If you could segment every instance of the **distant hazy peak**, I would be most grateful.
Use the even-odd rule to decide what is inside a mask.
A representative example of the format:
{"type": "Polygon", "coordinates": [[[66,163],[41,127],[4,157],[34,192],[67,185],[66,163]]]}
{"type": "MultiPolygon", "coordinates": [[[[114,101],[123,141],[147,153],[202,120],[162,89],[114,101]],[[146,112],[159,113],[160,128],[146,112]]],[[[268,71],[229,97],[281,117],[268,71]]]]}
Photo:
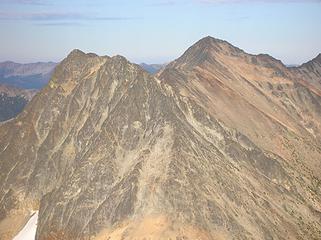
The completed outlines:
{"type": "Polygon", "coordinates": [[[3,61],[5,62],[0,62],[0,68],[4,68],[8,70],[10,70],[16,68],[24,69],[33,67],[42,66],[54,66],[58,63],[52,62],[43,62],[25,63],[18,63],[11,61],[3,61]]]}
{"type": "Polygon", "coordinates": [[[28,100],[28,101],[32,99],[32,97],[36,94],[37,90],[33,89],[24,89],[16,87],[3,84],[0,84],[0,94],[3,93],[11,97],[17,96],[21,96],[28,100]]]}
{"type": "Polygon", "coordinates": [[[48,81],[53,71],[57,64],[53,62],[46,62],[24,63],[24,64],[8,61],[0,63],[0,83],[27,89],[39,89],[43,87],[48,81]]]}
{"type": "Polygon", "coordinates": [[[19,64],[12,61],[5,61],[0,63],[0,67],[8,67],[12,66],[19,65],[19,64]]]}
{"type": "Polygon", "coordinates": [[[156,73],[162,69],[167,65],[167,63],[161,64],[154,64],[140,63],[139,65],[146,71],[150,73],[150,74],[154,74],[156,73]]]}

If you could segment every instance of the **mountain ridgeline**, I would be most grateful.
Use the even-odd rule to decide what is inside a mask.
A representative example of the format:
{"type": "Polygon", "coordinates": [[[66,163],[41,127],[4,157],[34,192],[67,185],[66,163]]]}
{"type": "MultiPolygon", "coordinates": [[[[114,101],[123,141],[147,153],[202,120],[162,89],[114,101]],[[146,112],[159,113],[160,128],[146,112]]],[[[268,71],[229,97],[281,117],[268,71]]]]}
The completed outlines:
{"type": "Polygon", "coordinates": [[[110,239],[282,239],[321,239],[321,171],[321,93],[319,71],[317,60],[297,68],[288,68],[279,61],[267,55],[250,55],[226,42],[207,36],[194,44],[180,57],[154,75],[150,75],[139,66],[131,63],[121,56],[103,57],[74,50],[56,68],[49,83],[35,96],[18,117],[0,125],[0,239],[12,239],[28,220],[33,211],[39,210],[36,240],[85,239],[97,240],[110,239]]]}

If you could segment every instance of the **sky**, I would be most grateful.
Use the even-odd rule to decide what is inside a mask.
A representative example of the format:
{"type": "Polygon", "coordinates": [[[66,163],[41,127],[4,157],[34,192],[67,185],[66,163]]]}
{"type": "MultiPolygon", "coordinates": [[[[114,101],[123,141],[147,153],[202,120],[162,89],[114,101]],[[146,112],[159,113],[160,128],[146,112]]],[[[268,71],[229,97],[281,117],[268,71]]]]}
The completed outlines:
{"type": "Polygon", "coordinates": [[[10,60],[23,63],[42,61],[61,61],[73,49],[79,49],[83,51],[112,56],[119,54],[136,63],[144,62],[149,63],[165,63],[173,60],[178,57],[190,46],[202,37],[209,36],[226,40],[238,47],[252,54],[267,53],[287,64],[301,64],[317,56],[321,51],[321,0],[148,0],[21,0],[0,0],[0,61],[10,60]]]}

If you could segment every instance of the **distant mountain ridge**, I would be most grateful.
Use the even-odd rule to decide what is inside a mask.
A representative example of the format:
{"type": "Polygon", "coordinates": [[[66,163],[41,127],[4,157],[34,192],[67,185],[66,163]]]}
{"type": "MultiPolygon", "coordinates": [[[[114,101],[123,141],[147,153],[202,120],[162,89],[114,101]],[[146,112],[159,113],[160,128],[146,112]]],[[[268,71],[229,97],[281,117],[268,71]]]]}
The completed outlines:
{"type": "Polygon", "coordinates": [[[25,106],[32,98],[35,94],[36,94],[37,90],[30,90],[22,89],[10,86],[0,84],[0,122],[8,120],[15,117],[21,112],[22,112],[25,106]]]}
{"type": "Polygon", "coordinates": [[[152,74],[154,74],[166,66],[166,64],[150,64],[143,63],[139,64],[143,69],[152,74]]]}
{"type": "Polygon", "coordinates": [[[34,95],[39,91],[35,89],[24,89],[11,86],[2,84],[0,84],[0,93],[4,93],[11,97],[17,96],[21,96],[25,98],[26,100],[30,101],[34,95]]]}
{"type": "Polygon", "coordinates": [[[52,62],[46,63],[42,62],[23,64],[17,63],[10,61],[0,63],[0,92],[1,96],[0,103],[0,121],[5,121],[15,117],[23,110],[25,106],[31,99],[37,91],[47,84],[52,75],[53,71],[57,64],[52,62]]]}
{"type": "Polygon", "coordinates": [[[0,63],[0,84],[5,84],[13,86],[20,88],[29,89],[39,89],[46,85],[50,78],[53,71],[57,64],[53,62],[46,62],[48,63],[43,62],[23,64],[7,61],[0,63]]]}

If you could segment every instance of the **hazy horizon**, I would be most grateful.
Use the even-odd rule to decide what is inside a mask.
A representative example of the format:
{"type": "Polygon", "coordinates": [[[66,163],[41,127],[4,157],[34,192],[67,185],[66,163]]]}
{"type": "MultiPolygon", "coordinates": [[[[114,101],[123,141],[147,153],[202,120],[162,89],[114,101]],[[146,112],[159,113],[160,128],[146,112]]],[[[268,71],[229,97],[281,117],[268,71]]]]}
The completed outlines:
{"type": "Polygon", "coordinates": [[[0,23],[2,34],[0,49],[1,53],[0,61],[11,61],[23,63],[46,61],[60,62],[72,49],[79,49],[85,52],[92,52],[102,55],[123,55],[131,61],[138,63],[166,63],[178,57],[190,46],[198,40],[208,35],[225,40],[251,54],[266,53],[280,60],[285,64],[301,64],[314,58],[321,52],[321,32],[317,30],[321,22],[321,1],[279,0],[268,1],[260,0],[191,0],[157,1],[108,1],[96,0],[92,1],[84,0],[79,1],[23,0],[1,0],[0,23]]]}

